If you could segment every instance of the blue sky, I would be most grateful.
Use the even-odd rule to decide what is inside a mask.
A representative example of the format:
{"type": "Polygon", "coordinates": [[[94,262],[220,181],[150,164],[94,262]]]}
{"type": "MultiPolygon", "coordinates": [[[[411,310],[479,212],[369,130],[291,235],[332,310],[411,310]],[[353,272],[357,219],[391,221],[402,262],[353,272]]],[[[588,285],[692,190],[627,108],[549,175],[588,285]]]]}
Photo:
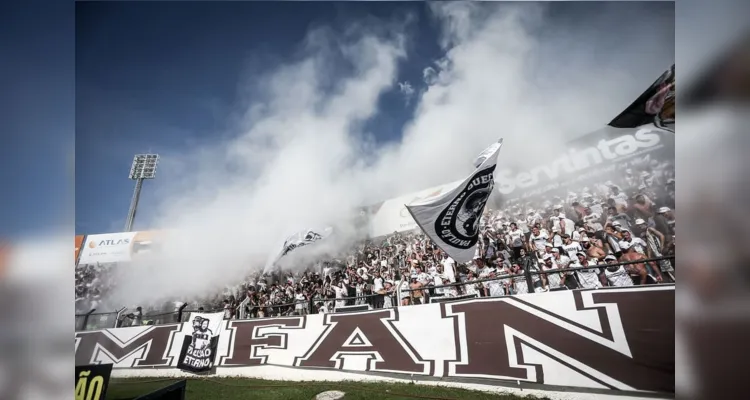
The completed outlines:
{"type": "Polygon", "coordinates": [[[0,146],[0,178],[3,182],[2,199],[0,210],[0,240],[22,236],[26,237],[72,224],[73,191],[71,186],[75,116],[74,87],[74,44],[71,39],[74,33],[73,6],[65,2],[5,2],[0,5],[0,36],[8,40],[0,40],[0,54],[4,55],[0,67],[0,85],[4,89],[0,100],[0,134],[3,140],[0,146]],[[43,7],[45,12],[38,12],[43,7]]]}
{"type": "MultiPolygon", "coordinates": [[[[76,4],[76,234],[115,231],[123,227],[134,184],[126,178],[133,155],[142,152],[177,152],[217,140],[231,129],[233,112],[239,99],[239,84],[248,73],[270,69],[293,58],[310,28],[322,25],[341,27],[356,19],[376,17],[390,19],[410,11],[419,16],[419,22],[413,26],[409,61],[400,67],[400,81],[420,82],[424,66],[439,56],[439,49],[423,3],[384,4],[375,2],[340,3],[314,2],[248,2],[126,3],[91,2],[76,4]]],[[[395,139],[412,111],[398,89],[381,97],[381,113],[369,122],[379,141],[395,139]]],[[[134,230],[145,228],[139,222],[152,212],[154,185],[171,177],[157,173],[157,180],[145,182],[134,230]]]]}
{"type": "MultiPolygon", "coordinates": [[[[309,30],[321,26],[344,29],[354,21],[365,22],[373,18],[390,20],[410,15],[416,18],[408,28],[407,58],[398,65],[398,82],[410,82],[418,92],[423,86],[423,69],[443,56],[438,41],[437,23],[429,17],[427,4],[419,2],[87,2],[76,4],[75,55],[75,233],[86,234],[120,231],[123,227],[134,185],[127,177],[133,154],[140,153],[179,154],[226,139],[237,126],[237,117],[246,88],[241,84],[250,77],[294,60],[309,30]]],[[[674,31],[672,4],[652,5],[645,11],[636,4],[596,5],[569,3],[554,3],[546,15],[550,23],[539,27],[538,36],[554,38],[560,28],[586,20],[592,29],[605,31],[612,20],[596,19],[602,7],[607,7],[610,15],[618,15],[617,6],[630,18],[638,18],[641,13],[657,11],[656,21],[672,21],[663,31],[674,31]]],[[[413,117],[414,102],[407,103],[394,81],[393,89],[380,97],[377,115],[367,122],[367,128],[381,143],[399,139],[405,123],[413,117]]],[[[162,168],[157,174],[157,180],[145,182],[134,230],[157,228],[143,225],[155,213],[157,185],[177,179],[162,168]]],[[[606,64],[628,33],[610,37],[603,34],[597,38],[594,57],[606,64]]],[[[551,62],[541,67],[548,74],[558,68],[551,62]]],[[[342,64],[341,71],[330,71],[332,79],[348,67],[342,64]]],[[[624,24],[623,32],[638,28],[624,24]]],[[[644,78],[649,84],[657,75],[644,78]]]]}

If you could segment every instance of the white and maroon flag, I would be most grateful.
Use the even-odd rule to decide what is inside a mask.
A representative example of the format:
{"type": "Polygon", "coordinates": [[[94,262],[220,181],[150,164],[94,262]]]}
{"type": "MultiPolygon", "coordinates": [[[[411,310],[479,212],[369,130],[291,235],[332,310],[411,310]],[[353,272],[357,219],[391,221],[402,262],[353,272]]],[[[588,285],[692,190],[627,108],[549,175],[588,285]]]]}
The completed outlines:
{"type": "Polygon", "coordinates": [[[405,206],[424,233],[454,260],[460,263],[468,262],[474,257],[478,240],[480,219],[494,187],[494,172],[496,167],[498,155],[502,145],[502,138],[481,153],[477,159],[478,163],[475,171],[454,189],[436,197],[423,199],[405,206]]]}

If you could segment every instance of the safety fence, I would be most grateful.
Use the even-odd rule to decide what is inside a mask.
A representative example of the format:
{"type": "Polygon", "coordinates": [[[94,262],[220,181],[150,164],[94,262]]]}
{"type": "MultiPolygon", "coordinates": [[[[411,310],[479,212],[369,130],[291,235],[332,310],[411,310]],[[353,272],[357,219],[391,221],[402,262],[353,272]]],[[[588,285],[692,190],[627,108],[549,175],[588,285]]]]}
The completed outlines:
{"type": "MultiPolygon", "coordinates": [[[[557,273],[570,275],[578,271],[598,270],[601,274],[604,269],[635,264],[645,264],[648,278],[648,284],[663,283],[655,281],[656,269],[662,269],[659,265],[659,261],[670,260],[674,264],[675,256],[663,256],[652,258],[545,270],[541,272],[536,264],[530,265],[519,274],[507,274],[440,285],[431,284],[418,288],[394,287],[370,294],[330,298],[313,297],[305,300],[260,306],[252,303],[249,297],[245,297],[238,305],[228,312],[228,319],[251,319],[313,314],[324,312],[330,313],[353,312],[375,309],[405,307],[415,304],[457,301],[477,297],[493,297],[517,295],[514,285],[520,281],[525,283],[524,293],[547,291],[567,290],[572,289],[564,285],[554,288],[541,289],[544,285],[536,275],[545,277],[557,273]],[[494,281],[503,281],[501,293],[493,295],[482,290],[483,284],[494,281]],[[475,285],[475,290],[468,290],[468,285],[475,285]]],[[[85,331],[143,325],[160,325],[178,323],[189,320],[191,312],[221,312],[225,309],[187,309],[189,304],[185,303],[176,311],[144,314],[139,318],[132,318],[131,312],[125,308],[117,311],[97,313],[95,309],[83,314],[76,314],[76,331],[85,331]]],[[[676,282],[674,270],[661,272],[666,284],[676,282]]],[[[634,286],[640,285],[641,281],[633,281],[634,286]]]]}

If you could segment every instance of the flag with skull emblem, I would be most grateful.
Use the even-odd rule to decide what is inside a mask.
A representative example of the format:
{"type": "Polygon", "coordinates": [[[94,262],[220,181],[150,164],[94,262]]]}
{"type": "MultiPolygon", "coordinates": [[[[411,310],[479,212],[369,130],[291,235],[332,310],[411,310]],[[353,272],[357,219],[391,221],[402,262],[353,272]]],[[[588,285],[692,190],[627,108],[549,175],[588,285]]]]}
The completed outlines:
{"type": "Polygon", "coordinates": [[[183,343],[181,350],[177,367],[183,370],[197,373],[210,371],[214,364],[223,314],[224,313],[192,313],[186,325],[191,327],[190,332],[184,336],[183,343]]]}
{"type": "Polygon", "coordinates": [[[502,146],[502,138],[482,152],[475,163],[476,170],[453,190],[437,197],[424,199],[405,206],[424,233],[444,251],[457,262],[462,263],[470,261],[474,257],[479,234],[479,224],[487,202],[493,190],[494,184],[494,173],[499,152],[502,146]]]}

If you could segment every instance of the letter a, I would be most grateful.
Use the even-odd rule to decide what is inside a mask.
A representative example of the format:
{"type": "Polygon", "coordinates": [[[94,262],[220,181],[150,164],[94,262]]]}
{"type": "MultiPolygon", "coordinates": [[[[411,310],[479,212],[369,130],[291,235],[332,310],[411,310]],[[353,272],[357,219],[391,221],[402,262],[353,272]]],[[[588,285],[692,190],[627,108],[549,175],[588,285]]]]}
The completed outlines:
{"type": "Polygon", "coordinates": [[[306,367],[317,367],[343,369],[343,356],[350,355],[370,355],[366,371],[388,371],[406,373],[431,374],[432,368],[431,361],[423,361],[401,336],[391,323],[398,319],[397,311],[392,309],[373,312],[338,314],[325,314],[325,323],[328,327],[305,356],[297,359],[294,365],[306,367]]]}

